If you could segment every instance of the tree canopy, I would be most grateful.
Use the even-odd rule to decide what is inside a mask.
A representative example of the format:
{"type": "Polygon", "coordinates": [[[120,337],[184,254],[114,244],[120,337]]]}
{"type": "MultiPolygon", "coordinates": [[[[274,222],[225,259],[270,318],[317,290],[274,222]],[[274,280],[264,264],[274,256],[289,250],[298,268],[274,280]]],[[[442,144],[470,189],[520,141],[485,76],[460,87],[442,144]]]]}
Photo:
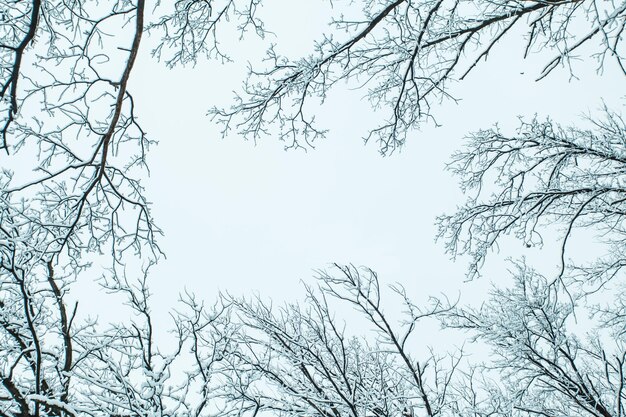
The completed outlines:
{"type": "MultiPolygon", "coordinates": [[[[155,65],[190,66],[202,59],[229,59],[220,41],[225,26],[245,37],[270,34],[259,14],[265,0],[187,0],[149,4],[144,1],[0,0],[0,159],[0,416],[145,416],[168,415],[372,417],[519,415],[623,416],[625,412],[626,302],[623,297],[626,223],[626,124],[618,110],[608,108],[582,125],[566,127],[544,116],[524,120],[514,133],[488,127],[467,135],[467,145],[452,157],[450,168],[471,196],[455,213],[438,218],[439,236],[450,256],[470,255],[469,278],[480,276],[482,264],[507,234],[530,246],[542,246],[553,226],[560,230],[560,272],[546,277],[519,258],[511,270],[512,286],[496,286],[482,306],[466,306],[442,296],[418,305],[399,284],[386,290],[372,269],[338,264],[318,272],[316,284],[305,287],[306,299],[276,308],[266,299],[223,295],[210,307],[193,293],[185,294],[172,314],[172,346],[159,346],[149,284],[150,267],[161,258],[160,235],[141,181],[150,168],[146,158],[153,141],[136,117],[137,102],[132,93],[133,69],[148,34],[160,40],[153,52],[155,65]],[[120,323],[77,318],[78,304],[69,302],[67,293],[95,267],[102,276],[99,282],[113,303],[121,300],[130,318],[120,323]],[[479,342],[491,354],[480,363],[463,350],[418,352],[430,344],[423,325],[435,321],[446,332],[462,331],[468,342],[479,342]],[[604,243],[604,254],[590,263],[572,259],[568,248],[576,229],[588,230],[604,243]],[[353,335],[334,313],[338,305],[350,305],[373,332],[369,335],[353,335]],[[399,322],[391,318],[384,301],[389,291],[405,314],[399,322]]],[[[405,145],[408,134],[436,116],[439,102],[457,99],[452,86],[487,64],[488,54],[517,40],[525,57],[535,53],[543,63],[537,70],[537,81],[548,84],[551,77],[572,75],[579,56],[591,61],[600,74],[609,64],[625,74],[623,38],[626,21],[626,2],[584,0],[476,1],[454,0],[359,0],[334,16],[327,32],[321,32],[313,50],[296,57],[282,56],[279,44],[268,46],[266,61],[252,67],[231,108],[212,108],[209,113],[225,130],[250,138],[275,137],[289,148],[308,147],[327,133],[314,119],[319,105],[340,82],[361,91],[382,122],[367,127],[366,141],[374,141],[384,156],[405,145]]]]}

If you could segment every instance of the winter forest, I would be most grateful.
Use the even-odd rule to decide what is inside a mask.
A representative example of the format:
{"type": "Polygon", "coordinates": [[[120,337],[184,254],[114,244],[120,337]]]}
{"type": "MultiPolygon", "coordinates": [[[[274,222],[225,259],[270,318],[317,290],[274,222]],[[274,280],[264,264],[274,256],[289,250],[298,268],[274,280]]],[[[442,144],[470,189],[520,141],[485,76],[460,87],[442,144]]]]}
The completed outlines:
{"type": "Polygon", "coordinates": [[[615,0],[0,0],[0,417],[80,416],[347,417],[626,416],[626,1],[615,0]]]}

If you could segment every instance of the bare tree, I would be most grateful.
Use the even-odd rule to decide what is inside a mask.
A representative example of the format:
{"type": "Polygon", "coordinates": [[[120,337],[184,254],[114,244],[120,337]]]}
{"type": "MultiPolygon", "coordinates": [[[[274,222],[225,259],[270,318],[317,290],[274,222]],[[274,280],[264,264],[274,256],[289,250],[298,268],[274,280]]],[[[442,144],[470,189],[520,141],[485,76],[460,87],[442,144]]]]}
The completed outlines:
{"type": "Polygon", "coordinates": [[[203,34],[202,43],[215,34],[215,23],[241,11],[226,1],[211,26],[196,14],[203,2],[177,2],[173,14],[150,14],[143,0],[111,2],[47,1],[43,0],[17,1],[0,1],[0,146],[3,170],[0,176],[0,416],[87,415],[140,415],[185,414],[196,408],[185,401],[189,380],[170,382],[172,362],[181,356],[182,345],[193,340],[195,329],[209,319],[198,305],[187,303],[192,312],[174,316],[176,348],[167,357],[156,349],[145,278],[135,285],[126,280],[127,255],[140,258],[147,269],[161,254],[156,239],[160,232],[153,219],[139,179],[147,168],[145,155],[151,143],[135,116],[134,99],[128,87],[144,33],[149,27],[163,28],[164,42],[179,50],[173,59],[186,63],[187,49],[202,50],[186,38],[203,34]],[[130,323],[110,327],[76,319],[78,304],[68,300],[67,291],[95,259],[96,264],[110,264],[103,285],[107,291],[123,295],[137,318],[130,323]]]}
{"type": "Polygon", "coordinates": [[[171,67],[196,63],[200,58],[209,58],[230,61],[228,54],[220,46],[220,30],[231,20],[242,38],[246,32],[250,31],[261,37],[265,35],[264,23],[257,17],[257,10],[262,0],[239,1],[235,0],[178,0],[169,4],[159,4],[151,23],[146,27],[150,33],[154,33],[161,41],[151,53],[158,59],[165,61],[167,66],[171,67]]]}
{"type": "Polygon", "coordinates": [[[615,315],[617,303],[607,309],[587,308],[587,293],[566,294],[547,279],[520,262],[513,271],[514,285],[509,289],[497,288],[493,290],[490,300],[479,308],[454,309],[447,316],[445,325],[469,330],[475,339],[486,343],[492,350],[489,361],[475,368],[466,381],[467,392],[475,394],[479,385],[483,387],[482,402],[475,403],[472,411],[484,415],[550,416],[583,416],[614,417],[624,415],[626,342],[624,338],[624,315],[615,315]],[[592,313],[592,319],[587,322],[582,332],[575,318],[592,313]],[[489,396],[484,396],[485,386],[489,391],[489,396]],[[489,374],[489,384],[484,384],[489,374]],[[571,331],[569,327],[579,328],[571,331]]]}
{"type": "Polygon", "coordinates": [[[507,235],[513,235],[527,246],[543,246],[544,241],[560,239],[560,270],[551,276],[543,277],[522,261],[516,262],[512,274],[514,287],[507,289],[505,281],[500,280],[489,301],[480,308],[455,309],[444,321],[445,326],[467,329],[473,334],[473,340],[484,343],[493,350],[490,359],[481,364],[474,364],[464,385],[466,392],[482,392],[473,408],[498,415],[585,416],[622,416],[624,412],[624,362],[625,358],[623,282],[626,257],[624,250],[626,202],[625,176],[626,156],[626,124],[618,114],[605,110],[604,118],[589,120],[590,128],[562,127],[550,120],[523,122],[515,134],[507,135],[496,129],[483,130],[468,136],[468,147],[454,156],[449,169],[461,178],[462,189],[473,193],[468,202],[454,214],[439,218],[440,235],[452,255],[471,254],[470,278],[478,275],[483,262],[507,235]],[[604,243],[604,252],[595,260],[577,261],[569,254],[576,229],[584,230],[604,243]]]}
{"type": "Polygon", "coordinates": [[[463,79],[481,63],[498,44],[507,44],[504,39],[524,37],[526,44],[519,53],[525,56],[536,50],[549,55],[537,77],[542,80],[557,67],[564,66],[571,71],[571,59],[579,54],[596,58],[599,72],[603,69],[606,59],[612,59],[624,71],[624,52],[622,42],[626,13],[626,3],[618,1],[606,2],[591,0],[484,1],[444,0],[364,0],[356,3],[362,8],[360,14],[351,9],[333,18],[330,32],[319,36],[314,50],[298,59],[281,56],[276,47],[269,50],[267,66],[252,70],[244,89],[231,109],[213,109],[213,113],[224,125],[225,132],[232,128],[253,139],[272,132],[272,125],[279,124],[279,134],[288,147],[306,147],[326,132],[315,124],[316,107],[340,81],[363,90],[373,109],[384,114],[384,119],[379,126],[372,126],[365,139],[377,141],[383,154],[390,152],[403,144],[408,132],[433,115],[430,107],[444,98],[453,98],[449,84],[463,79]]]}
{"type": "Polygon", "coordinates": [[[73,279],[89,265],[86,256],[89,252],[109,251],[113,264],[120,262],[122,253],[128,249],[158,251],[154,238],[158,230],[154,226],[139,183],[129,173],[143,162],[148,141],[133,117],[132,97],[126,89],[143,33],[144,3],[90,4],[36,1],[30,2],[3,2],[2,53],[2,124],[3,174],[0,180],[0,260],[2,377],[3,393],[0,408],[3,415],[29,416],[75,414],[70,405],[74,372],[84,360],[80,355],[81,334],[89,334],[90,324],[82,328],[75,323],[76,305],[67,305],[66,292],[73,279]],[[123,51],[123,64],[108,72],[105,67],[108,50],[106,26],[116,20],[127,26],[130,38],[123,51]],[[137,144],[138,153],[130,157],[125,148],[130,143],[137,144]]]}
{"type": "Polygon", "coordinates": [[[626,313],[623,292],[618,292],[615,299],[598,304],[590,303],[589,293],[560,287],[521,262],[514,265],[512,288],[494,287],[488,300],[478,308],[462,307],[435,300],[427,307],[419,308],[412,303],[401,288],[391,287],[405,307],[406,319],[396,325],[384,311],[378,278],[372,270],[336,265],[331,273],[320,271],[317,287],[307,287],[305,303],[290,303],[278,308],[257,298],[250,300],[229,298],[231,323],[237,330],[230,333],[230,347],[221,351],[220,364],[211,368],[221,383],[215,391],[215,404],[220,404],[217,414],[224,416],[377,416],[580,416],[615,417],[624,415],[626,343],[624,336],[626,313]],[[467,342],[491,351],[482,362],[459,351],[453,354],[431,351],[420,359],[415,355],[416,343],[424,347],[434,337],[420,332],[420,323],[427,318],[439,319],[445,327],[437,338],[456,328],[469,333],[467,342]],[[334,306],[352,306],[364,321],[351,319],[349,328],[337,318],[334,306]],[[361,322],[375,332],[373,339],[355,329],[361,322]]]}
{"type": "Polygon", "coordinates": [[[149,30],[160,36],[161,42],[153,54],[168,60],[167,65],[184,64],[195,61],[199,54],[224,57],[218,48],[218,27],[223,20],[236,19],[242,32],[252,27],[262,35],[262,24],[254,17],[257,1],[240,4],[233,1],[213,2],[183,0],[148,11],[143,0],[102,3],[96,2],[33,1],[17,2],[11,0],[1,3],[0,81],[2,101],[0,105],[1,150],[5,152],[0,188],[3,205],[2,238],[19,259],[23,250],[35,259],[52,257],[64,253],[75,263],[87,252],[111,252],[116,263],[122,263],[121,256],[128,248],[138,252],[146,248],[153,259],[160,253],[155,238],[161,233],[154,223],[139,180],[143,171],[147,170],[146,153],[151,143],[135,116],[135,103],[128,86],[144,33],[149,30]]]}
{"type": "Polygon", "coordinates": [[[606,110],[604,120],[594,119],[590,129],[561,127],[550,120],[523,122],[516,134],[506,135],[495,129],[483,130],[469,136],[467,148],[454,156],[449,169],[461,178],[462,189],[476,194],[456,214],[439,218],[439,234],[445,240],[447,251],[453,255],[469,253],[472,257],[470,276],[474,276],[490,250],[504,235],[513,234],[528,246],[543,245],[542,231],[550,225],[561,226],[561,278],[569,266],[595,284],[620,272],[626,263],[624,244],[626,236],[626,170],[626,123],[619,115],[606,110]],[[591,229],[607,246],[606,254],[593,265],[568,264],[567,245],[575,228],[591,229]]]}
{"type": "Polygon", "coordinates": [[[425,336],[416,334],[422,321],[448,310],[450,306],[434,299],[430,305],[420,308],[409,301],[403,289],[397,286],[391,288],[405,308],[405,316],[399,325],[386,314],[382,305],[381,288],[376,274],[372,270],[336,265],[331,273],[320,271],[317,287],[307,287],[307,296],[304,304],[291,303],[277,309],[259,299],[231,299],[234,315],[241,324],[237,349],[226,356],[230,365],[222,371],[227,378],[224,389],[224,416],[253,416],[260,415],[342,417],[394,417],[420,415],[432,416],[445,415],[454,408],[456,397],[450,386],[454,372],[462,357],[461,353],[452,354],[431,352],[421,359],[415,357],[415,342],[426,348],[425,336]],[[374,331],[374,339],[353,330],[346,330],[346,324],[335,317],[332,305],[337,302],[353,307],[362,319],[352,319],[351,323],[362,322],[368,331],[374,331]]]}
{"type": "MultiPolygon", "coordinates": [[[[0,0],[0,147],[3,169],[0,178],[0,416],[57,416],[250,415],[265,414],[369,417],[506,414],[505,403],[524,414],[620,416],[623,412],[623,332],[615,330],[619,346],[611,351],[602,342],[582,344],[564,330],[581,298],[569,291],[569,304],[558,301],[566,287],[548,284],[524,272],[514,290],[496,292],[495,301],[480,311],[455,309],[436,300],[422,309],[410,301],[402,288],[393,288],[406,309],[406,320],[395,325],[383,310],[379,280],[373,271],[337,265],[333,273],[321,272],[318,289],[309,288],[305,305],[290,304],[278,313],[262,301],[228,299],[228,303],[209,310],[191,296],[183,298],[183,312],[173,313],[172,349],[159,349],[149,299],[146,270],[159,257],[158,230],[139,180],[147,169],[146,155],[151,142],[135,116],[135,102],[128,85],[147,30],[162,39],[153,54],[170,66],[193,63],[202,56],[228,60],[219,43],[221,25],[233,19],[239,32],[266,33],[256,13],[260,2],[181,0],[146,10],[145,0],[108,2],[0,0]],[[446,313],[449,326],[469,329],[513,360],[484,367],[497,378],[474,386],[476,372],[471,368],[463,384],[455,381],[462,355],[432,354],[419,361],[410,347],[419,321],[446,313]],[[109,266],[100,284],[114,297],[122,295],[132,316],[128,322],[108,325],[76,318],[78,305],[70,301],[67,290],[102,253],[109,266]],[[352,306],[376,333],[372,340],[349,335],[332,313],[333,301],[352,306]],[[126,279],[127,256],[140,256],[146,273],[138,280],[126,279]],[[516,310],[509,317],[498,313],[499,305],[516,310]]],[[[333,29],[345,32],[345,40],[323,35],[311,57],[289,61],[270,48],[268,69],[252,72],[244,93],[232,110],[213,110],[228,128],[234,123],[246,135],[256,137],[268,131],[269,123],[278,123],[282,140],[294,147],[323,135],[306,106],[312,96],[324,99],[334,84],[342,80],[367,89],[373,107],[387,110],[386,121],[369,132],[386,153],[402,145],[408,131],[430,116],[432,102],[449,97],[448,82],[464,78],[509,32],[526,30],[526,53],[540,48],[553,54],[538,77],[543,78],[588,45],[601,70],[608,56],[622,66],[622,40],[626,14],[626,3],[585,0],[473,2],[465,1],[363,0],[363,16],[334,20],[333,29]]],[[[561,277],[566,273],[565,247],[575,226],[596,227],[609,243],[610,255],[592,266],[573,265],[569,275],[604,284],[624,267],[624,121],[609,111],[606,121],[596,121],[596,130],[562,129],[550,122],[527,122],[512,139],[492,129],[473,134],[470,151],[456,155],[455,171],[466,177],[465,186],[481,189],[487,175],[495,174],[500,189],[483,205],[481,193],[456,215],[440,220],[450,253],[472,253],[474,274],[490,248],[508,231],[517,232],[528,245],[541,244],[540,228],[546,222],[564,224],[561,277]]],[[[623,329],[624,301],[618,297],[615,305],[594,310],[604,324],[623,329]]]]}
{"type": "Polygon", "coordinates": [[[226,352],[234,350],[230,346],[233,340],[228,307],[223,305],[207,308],[189,295],[183,298],[180,311],[172,314],[172,327],[169,337],[157,336],[157,329],[163,329],[164,323],[155,322],[149,300],[150,294],[147,286],[148,272],[139,280],[128,280],[121,273],[109,275],[101,281],[115,310],[127,312],[128,318],[119,323],[104,317],[104,324],[92,319],[77,320],[75,315],[78,303],[71,305],[64,294],[74,273],[58,277],[50,264],[46,282],[36,282],[32,273],[26,279],[16,280],[16,284],[3,283],[0,322],[0,416],[30,417],[35,416],[150,416],[158,415],[187,416],[208,415],[215,385],[214,369],[226,352]],[[118,306],[120,294],[126,302],[118,306]]]}

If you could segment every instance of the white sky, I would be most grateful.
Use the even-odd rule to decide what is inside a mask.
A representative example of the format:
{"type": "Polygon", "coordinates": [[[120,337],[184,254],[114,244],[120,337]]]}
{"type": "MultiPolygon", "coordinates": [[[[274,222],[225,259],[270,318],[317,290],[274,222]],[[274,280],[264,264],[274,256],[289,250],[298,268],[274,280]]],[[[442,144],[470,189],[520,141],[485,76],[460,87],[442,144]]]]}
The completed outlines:
{"type": "MultiPolygon", "coordinates": [[[[330,98],[319,117],[330,130],[327,139],[318,142],[316,150],[284,152],[282,143],[268,137],[256,144],[244,141],[234,133],[222,140],[216,127],[205,114],[211,105],[226,105],[240,86],[248,57],[251,61],[260,54],[258,41],[238,42],[226,46],[238,60],[233,64],[201,63],[194,68],[169,70],[149,57],[148,42],[132,75],[131,84],[141,122],[151,138],[161,142],[148,155],[152,176],[145,183],[155,218],[166,234],[159,242],[167,256],[153,271],[152,286],[156,302],[172,305],[183,287],[211,301],[220,289],[242,294],[254,290],[279,300],[302,295],[300,280],[312,281],[313,271],[334,261],[368,266],[378,271],[383,282],[401,281],[417,299],[424,295],[463,288],[464,292],[480,291],[481,283],[463,284],[466,262],[453,263],[444,252],[442,243],[434,244],[436,215],[452,211],[465,200],[450,175],[442,170],[451,153],[461,146],[464,134],[499,121],[502,128],[517,126],[517,115],[549,117],[566,124],[577,120],[581,114],[596,111],[604,101],[623,111],[624,78],[610,61],[603,76],[596,76],[593,63],[580,62],[574,68],[580,80],[570,79],[566,69],[559,69],[540,83],[532,81],[541,69],[540,63],[521,61],[522,50],[508,40],[494,49],[490,59],[463,83],[451,86],[453,94],[463,100],[458,104],[447,102],[433,109],[441,128],[427,125],[410,137],[402,151],[382,159],[374,142],[364,146],[361,140],[373,112],[361,98],[365,92],[340,92],[330,98]]],[[[278,33],[275,41],[290,40],[283,48],[308,55],[311,38],[327,29],[324,25],[327,4],[316,1],[290,2],[275,1],[267,7],[268,27],[278,33]]],[[[558,262],[552,255],[541,258],[552,267],[558,262]]],[[[511,247],[521,252],[521,243],[511,247]]]]}

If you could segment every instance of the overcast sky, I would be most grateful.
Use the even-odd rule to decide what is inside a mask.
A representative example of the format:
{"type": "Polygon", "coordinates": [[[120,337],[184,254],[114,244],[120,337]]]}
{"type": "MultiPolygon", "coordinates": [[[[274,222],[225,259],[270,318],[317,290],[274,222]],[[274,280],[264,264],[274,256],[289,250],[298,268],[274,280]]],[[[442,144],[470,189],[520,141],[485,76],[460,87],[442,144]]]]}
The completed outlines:
{"type": "MultiPolygon", "coordinates": [[[[574,67],[578,80],[561,67],[541,83],[533,80],[542,68],[536,60],[523,61],[514,35],[494,49],[488,61],[462,83],[448,86],[461,102],[444,102],[433,109],[441,128],[428,123],[409,137],[403,150],[383,159],[374,142],[364,146],[361,138],[373,114],[363,98],[365,91],[337,91],[318,112],[320,121],[331,130],[326,139],[315,144],[317,149],[284,151],[283,144],[270,136],[255,144],[232,134],[222,140],[219,130],[205,114],[210,106],[228,104],[244,78],[247,62],[259,58],[259,42],[252,40],[227,44],[235,63],[200,62],[196,67],[169,70],[151,58],[147,41],[131,79],[138,114],[149,136],[160,143],[150,151],[151,178],[145,183],[155,218],[165,233],[160,242],[167,256],[153,271],[152,285],[157,302],[173,303],[179,291],[185,288],[212,300],[220,289],[238,293],[254,290],[277,299],[288,299],[301,292],[299,280],[311,280],[315,270],[335,261],[369,266],[379,272],[383,282],[401,281],[416,297],[441,291],[472,290],[464,281],[466,261],[451,262],[441,243],[435,244],[435,216],[453,210],[465,200],[444,167],[452,152],[461,147],[465,133],[499,122],[505,130],[517,126],[517,116],[548,116],[565,124],[578,120],[582,114],[595,113],[604,101],[623,111],[624,79],[611,62],[601,77],[595,73],[595,63],[582,61],[574,67]]],[[[277,33],[274,41],[292,53],[310,54],[311,39],[327,30],[328,4],[312,0],[300,2],[270,2],[265,11],[268,27],[277,33]]]]}

